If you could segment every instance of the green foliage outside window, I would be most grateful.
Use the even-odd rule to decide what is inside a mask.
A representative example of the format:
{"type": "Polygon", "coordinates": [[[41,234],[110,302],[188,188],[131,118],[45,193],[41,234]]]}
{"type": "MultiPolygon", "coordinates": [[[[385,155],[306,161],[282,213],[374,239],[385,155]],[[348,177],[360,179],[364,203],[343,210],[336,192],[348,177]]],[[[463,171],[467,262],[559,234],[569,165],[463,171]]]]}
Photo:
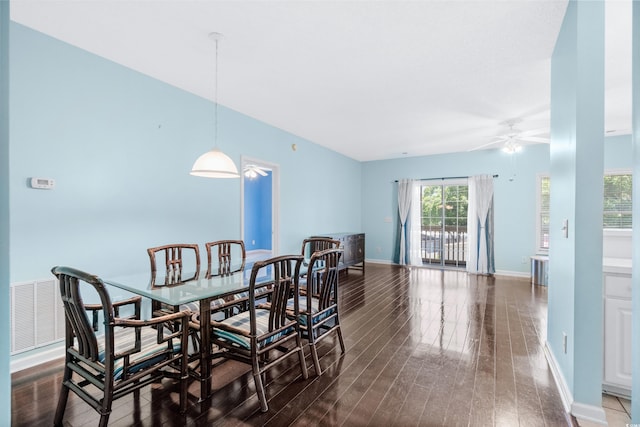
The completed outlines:
{"type": "Polygon", "coordinates": [[[604,175],[604,203],[603,228],[619,228],[628,229],[632,228],[632,174],[620,174],[618,175],[604,175]]]}
{"type": "MultiPolygon", "coordinates": [[[[603,221],[603,229],[632,229],[632,174],[604,174],[603,221]]],[[[549,218],[550,196],[550,179],[547,175],[540,179],[539,221],[539,249],[549,249],[549,218]]]]}
{"type": "Polygon", "coordinates": [[[541,249],[549,249],[549,236],[550,218],[549,214],[550,210],[550,180],[548,176],[541,178],[540,183],[540,239],[539,244],[541,249]]]}
{"type": "Polygon", "coordinates": [[[457,226],[466,228],[467,222],[468,188],[466,185],[433,185],[431,186],[422,186],[422,228],[441,227],[443,218],[443,205],[445,226],[457,226]],[[443,198],[443,190],[444,192],[444,201],[443,198]]]}

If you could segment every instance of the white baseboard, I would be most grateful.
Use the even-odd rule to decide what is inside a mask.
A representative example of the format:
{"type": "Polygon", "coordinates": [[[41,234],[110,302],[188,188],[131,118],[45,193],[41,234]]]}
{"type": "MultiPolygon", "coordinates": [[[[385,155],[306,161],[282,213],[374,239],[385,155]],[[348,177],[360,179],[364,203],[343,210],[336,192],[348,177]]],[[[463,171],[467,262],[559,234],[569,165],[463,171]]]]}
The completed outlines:
{"type": "Polygon", "coordinates": [[[498,276],[505,276],[522,278],[529,279],[531,278],[531,274],[528,272],[511,271],[505,270],[497,270],[494,274],[498,276]]]}
{"type": "Polygon", "coordinates": [[[64,357],[64,340],[62,342],[48,346],[46,348],[29,351],[21,354],[12,356],[10,363],[10,372],[13,373],[64,357]]]}
{"type": "Polygon", "coordinates": [[[388,260],[372,259],[365,259],[366,264],[367,263],[378,264],[393,265],[397,265],[397,264],[393,262],[388,260]]]}
{"type": "Polygon", "coordinates": [[[578,423],[581,424],[581,421],[587,421],[598,424],[603,425],[608,425],[604,409],[600,406],[587,405],[582,403],[574,402],[572,405],[571,414],[578,419],[578,423]]]}
{"type": "Polygon", "coordinates": [[[557,362],[547,342],[545,341],[544,349],[544,353],[559,391],[564,409],[567,413],[571,413],[571,407],[573,403],[573,397],[571,392],[567,384],[563,375],[560,370],[557,362]]]}
{"type": "Polygon", "coordinates": [[[555,381],[559,391],[564,409],[579,420],[582,420],[603,425],[607,425],[606,414],[604,410],[601,406],[588,405],[579,402],[575,402],[572,394],[569,388],[550,347],[545,341],[544,349],[544,353],[553,375],[555,381]]]}
{"type": "MultiPolygon", "coordinates": [[[[516,277],[521,278],[528,279],[532,278],[529,272],[523,272],[503,270],[495,271],[495,275],[504,276],[516,277]]],[[[365,262],[375,264],[394,265],[400,265],[396,263],[388,260],[374,259],[366,259],[365,262]]],[[[423,266],[415,266],[413,267],[436,268],[442,268],[441,266],[433,265],[425,265],[423,266]]],[[[444,268],[447,269],[447,267],[444,268]]]]}

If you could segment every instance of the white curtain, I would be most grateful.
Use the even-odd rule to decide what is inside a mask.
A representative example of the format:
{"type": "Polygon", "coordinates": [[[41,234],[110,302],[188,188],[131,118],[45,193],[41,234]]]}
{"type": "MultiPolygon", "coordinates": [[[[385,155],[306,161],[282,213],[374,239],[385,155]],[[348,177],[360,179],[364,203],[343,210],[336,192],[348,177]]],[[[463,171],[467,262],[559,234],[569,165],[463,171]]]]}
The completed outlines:
{"type": "Polygon", "coordinates": [[[421,244],[421,233],[422,229],[421,224],[421,212],[422,208],[421,195],[421,188],[420,181],[413,180],[412,183],[412,199],[408,229],[407,231],[409,238],[408,244],[409,248],[409,265],[422,265],[421,244]]]}
{"type": "Polygon", "coordinates": [[[398,206],[401,226],[400,237],[400,250],[399,263],[402,265],[421,265],[422,262],[420,253],[421,235],[420,209],[421,205],[420,198],[420,186],[418,182],[414,180],[403,179],[398,181],[398,206]]]}
{"type": "Polygon", "coordinates": [[[468,242],[469,254],[467,264],[467,272],[477,274],[491,274],[495,273],[493,219],[493,177],[489,175],[474,176],[469,178],[468,220],[467,224],[468,230],[468,242]]]}

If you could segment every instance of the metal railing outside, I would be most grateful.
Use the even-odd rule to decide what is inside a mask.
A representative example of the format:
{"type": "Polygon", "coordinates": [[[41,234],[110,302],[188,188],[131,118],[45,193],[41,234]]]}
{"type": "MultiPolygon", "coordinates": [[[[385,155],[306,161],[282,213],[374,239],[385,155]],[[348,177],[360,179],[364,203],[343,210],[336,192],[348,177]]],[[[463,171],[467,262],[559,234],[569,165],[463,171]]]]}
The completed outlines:
{"type": "Polygon", "coordinates": [[[424,264],[436,264],[462,267],[466,266],[467,233],[466,228],[462,229],[457,226],[445,226],[443,231],[441,226],[435,227],[423,227],[421,234],[421,253],[424,264]]]}

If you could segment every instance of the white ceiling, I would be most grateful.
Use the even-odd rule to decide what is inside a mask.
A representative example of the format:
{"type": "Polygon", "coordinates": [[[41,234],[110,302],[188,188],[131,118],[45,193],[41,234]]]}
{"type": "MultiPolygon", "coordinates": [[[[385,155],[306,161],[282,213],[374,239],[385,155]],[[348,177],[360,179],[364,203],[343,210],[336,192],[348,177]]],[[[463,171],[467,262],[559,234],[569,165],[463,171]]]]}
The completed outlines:
{"type": "MultiPolygon", "coordinates": [[[[195,94],[214,99],[214,43],[207,36],[212,31],[224,34],[219,46],[218,100],[221,104],[361,161],[464,151],[480,147],[509,132],[503,122],[519,118],[516,128],[525,131],[540,129],[540,136],[548,134],[550,94],[550,59],[567,4],[567,0],[385,1],[334,1],[56,0],[15,0],[10,3],[12,20],[195,94]]],[[[607,10],[607,38],[606,129],[629,134],[631,118],[631,13],[629,0],[608,1],[607,10]]]]}

